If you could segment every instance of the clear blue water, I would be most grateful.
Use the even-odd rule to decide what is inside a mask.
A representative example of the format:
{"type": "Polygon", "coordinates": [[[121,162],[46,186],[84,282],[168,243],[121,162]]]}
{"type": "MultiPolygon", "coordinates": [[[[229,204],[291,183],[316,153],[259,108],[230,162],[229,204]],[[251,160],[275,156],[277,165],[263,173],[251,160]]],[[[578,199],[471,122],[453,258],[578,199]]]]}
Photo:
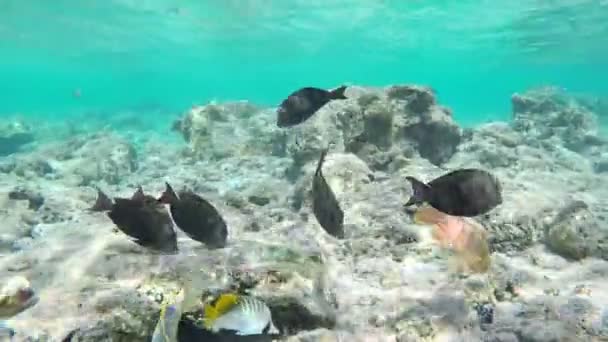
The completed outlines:
{"type": "Polygon", "coordinates": [[[441,102],[453,108],[456,119],[464,125],[510,117],[510,94],[535,86],[548,84],[597,96],[608,96],[608,0],[520,0],[500,1],[478,0],[443,1],[385,0],[198,0],[194,1],[126,0],[1,0],[0,8],[0,116],[23,115],[62,119],[73,114],[125,110],[181,112],[192,104],[211,100],[247,99],[263,105],[274,105],[294,89],[303,86],[333,87],[342,83],[380,86],[397,83],[418,83],[430,85],[438,91],[441,102]],[[81,97],[72,96],[77,88],[81,97]]]}

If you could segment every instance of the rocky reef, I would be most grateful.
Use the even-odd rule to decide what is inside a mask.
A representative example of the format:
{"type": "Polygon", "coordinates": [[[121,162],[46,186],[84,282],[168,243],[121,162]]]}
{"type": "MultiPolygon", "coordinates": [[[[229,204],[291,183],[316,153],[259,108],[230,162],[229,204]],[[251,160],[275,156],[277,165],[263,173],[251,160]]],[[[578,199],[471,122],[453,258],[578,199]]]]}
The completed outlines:
{"type": "MultiPolygon", "coordinates": [[[[170,145],[151,139],[138,150],[127,138],[114,133],[82,134],[0,160],[0,212],[4,219],[0,245],[3,255],[0,279],[25,275],[40,292],[40,303],[7,322],[23,341],[57,341],[71,333],[71,341],[148,341],[158,318],[159,305],[190,278],[204,279],[201,300],[227,289],[258,296],[268,304],[284,341],[599,341],[608,339],[608,201],[607,144],[600,132],[596,113],[573,97],[544,88],[512,95],[513,120],[463,129],[452,118],[450,110],[440,105],[432,88],[413,85],[399,85],[380,88],[350,86],[345,93],[349,100],[330,102],[306,122],[289,129],[276,128],[274,111],[245,102],[208,104],[189,109],[172,126],[186,143],[170,145]],[[493,265],[486,274],[458,274],[449,266],[449,254],[432,243],[429,227],[415,224],[401,206],[412,193],[406,175],[428,181],[454,168],[477,167],[496,174],[503,187],[503,204],[477,220],[488,232],[493,265]],[[179,255],[169,256],[152,255],[116,232],[106,214],[87,211],[95,199],[97,185],[115,196],[130,196],[139,184],[148,194],[161,194],[165,181],[194,190],[217,207],[229,226],[228,247],[212,251],[178,232],[179,255]],[[344,210],[346,239],[339,241],[323,232],[311,212],[311,181],[320,152],[330,144],[330,150],[322,172],[344,210]]],[[[194,321],[200,311],[187,313],[194,321]]]]}
{"type": "Polygon", "coordinates": [[[13,120],[0,126],[0,157],[19,152],[22,147],[34,141],[34,135],[31,128],[26,124],[19,120],[13,120]]]}

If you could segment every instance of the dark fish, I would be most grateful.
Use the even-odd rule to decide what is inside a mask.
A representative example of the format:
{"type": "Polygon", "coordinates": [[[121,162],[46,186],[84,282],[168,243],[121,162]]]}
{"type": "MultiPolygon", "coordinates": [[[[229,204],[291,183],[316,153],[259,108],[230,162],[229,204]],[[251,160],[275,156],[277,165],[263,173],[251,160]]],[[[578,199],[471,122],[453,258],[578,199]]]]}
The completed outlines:
{"type": "Polygon", "coordinates": [[[74,336],[78,333],[80,329],[78,328],[76,328],[68,333],[62,340],[62,342],[71,342],[74,336]]]}
{"type": "Polygon", "coordinates": [[[166,189],[157,202],[170,204],[170,209],[173,219],[178,227],[192,239],[203,243],[210,248],[221,248],[225,247],[228,233],[227,226],[224,220],[215,207],[203,198],[190,191],[180,191],[179,196],[175,192],[170,185],[166,182],[166,189]]]}
{"type": "Polygon", "coordinates": [[[115,198],[114,202],[108,215],[115,225],[124,233],[132,238],[134,242],[142,246],[165,253],[170,253],[172,254],[177,252],[177,240],[172,220],[169,214],[162,204],[158,203],[155,198],[144,194],[141,188],[139,188],[130,199],[124,198],[115,198]]]}
{"type": "Polygon", "coordinates": [[[312,200],[313,212],[319,223],[328,234],[341,239],[344,238],[344,231],[343,226],[344,214],[340,207],[335,195],[327,183],[322,173],[322,166],[329,149],[329,148],[323,150],[317,165],[317,168],[314,175],[312,187],[312,200]]]}
{"type": "Polygon", "coordinates": [[[276,338],[281,337],[277,334],[266,334],[268,333],[245,335],[238,335],[236,332],[227,330],[222,330],[216,333],[210,331],[201,327],[200,327],[191,320],[187,319],[181,319],[178,326],[177,342],[198,342],[202,341],[209,342],[271,342],[276,338]]]}
{"type": "Polygon", "coordinates": [[[475,169],[460,169],[448,173],[425,184],[413,177],[409,176],[405,178],[412,184],[413,192],[412,196],[405,205],[407,207],[416,204],[420,204],[426,202],[434,208],[448,215],[472,217],[487,213],[494,208],[502,203],[501,185],[497,179],[491,174],[486,171],[475,169]]]}
{"type": "Polygon", "coordinates": [[[109,197],[98,188],[97,189],[97,198],[95,204],[88,210],[97,212],[104,211],[108,211],[112,209],[113,202],[112,201],[109,197]]]}
{"type": "Polygon", "coordinates": [[[296,125],[305,121],[313,115],[322,107],[331,100],[340,99],[346,99],[344,93],[347,87],[343,86],[331,91],[310,87],[302,88],[289,95],[287,99],[282,102],[277,111],[277,126],[282,128],[296,125]]]}

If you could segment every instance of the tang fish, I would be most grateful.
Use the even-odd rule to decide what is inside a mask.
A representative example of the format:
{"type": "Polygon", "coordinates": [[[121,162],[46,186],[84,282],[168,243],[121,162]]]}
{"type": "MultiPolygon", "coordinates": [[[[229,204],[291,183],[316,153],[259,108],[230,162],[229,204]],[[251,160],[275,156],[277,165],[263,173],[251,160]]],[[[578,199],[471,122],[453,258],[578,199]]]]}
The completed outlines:
{"type": "MultiPolygon", "coordinates": [[[[173,254],[177,252],[177,239],[172,220],[169,214],[163,205],[159,204],[154,197],[144,194],[140,186],[131,198],[115,198],[113,203],[109,208],[108,216],[117,227],[124,233],[132,238],[134,242],[142,246],[165,253],[173,254]]],[[[109,197],[99,190],[99,194],[96,203],[93,207],[97,210],[107,210],[109,197]]]]}
{"type": "Polygon", "coordinates": [[[273,337],[278,338],[279,334],[261,334],[239,335],[232,331],[222,330],[215,333],[200,327],[193,321],[188,319],[184,319],[179,322],[178,331],[178,341],[181,342],[191,341],[220,342],[273,342],[273,337]]]}
{"type": "Polygon", "coordinates": [[[174,191],[170,185],[166,182],[166,189],[158,200],[161,203],[169,204],[172,217],[178,227],[192,239],[203,243],[210,248],[221,248],[225,247],[228,233],[227,226],[223,218],[214,206],[204,199],[191,191],[181,191],[178,196],[174,191]]]}
{"type": "Polygon", "coordinates": [[[288,96],[280,105],[277,111],[277,126],[283,128],[297,125],[304,122],[316,113],[319,109],[332,100],[341,99],[346,99],[344,93],[347,87],[342,86],[330,91],[312,87],[307,87],[299,89],[288,96]]]}
{"type": "Polygon", "coordinates": [[[413,190],[413,194],[405,205],[406,207],[426,202],[434,208],[448,215],[471,217],[487,213],[494,208],[502,203],[501,185],[497,179],[489,172],[477,169],[460,169],[448,173],[437,178],[426,184],[411,176],[405,178],[411,183],[413,190]]]}
{"type": "Polygon", "coordinates": [[[0,291],[0,319],[8,319],[22,312],[38,303],[39,299],[35,292],[32,288],[28,280],[21,276],[17,276],[9,279],[0,291]]]}
{"type": "Polygon", "coordinates": [[[482,273],[487,271],[490,266],[491,260],[486,231],[480,224],[469,218],[451,216],[443,213],[431,207],[426,206],[418,209],[414,215],[414,221],[418,223],[433,225],[432,237],[440,247],[452,250],[455,256],[452,264],[460,271],[465,271],[473,273],[482,273]]]}
{"type": "Polygon", "coordinates": [[[265,303],[258,299],[248,296],[242,296],[230,293],[226,293],[219,296],[215,302],[205,305],[203,322],[206,329],[215,333],[225,330],[232,331],[239,335],[246,335],[265,334],[271,332],[278,331],[272,322],[271,311],[265,303]]]}
{"type": "Polygon", "coordinates": [[[322,173],[322,168],[324,161],[329,149],[325,148],[321,153],[313,179],[312,188],[312,200],[313,212],[317,220],[323,229],[329,234],[340,239],[344,238],[344,227],[343,229],[344,214],[332,190],[327,183],[322,173]]]}

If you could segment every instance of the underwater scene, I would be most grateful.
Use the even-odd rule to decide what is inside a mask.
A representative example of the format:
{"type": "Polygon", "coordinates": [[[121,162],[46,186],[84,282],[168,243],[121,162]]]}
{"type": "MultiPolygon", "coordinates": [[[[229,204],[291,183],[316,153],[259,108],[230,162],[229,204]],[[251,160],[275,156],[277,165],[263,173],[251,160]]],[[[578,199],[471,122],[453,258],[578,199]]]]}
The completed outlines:
{"type": "Polygon", "coordinates": [[[333,342],[535,342],[608,341],[608,0],[427,0],[0,0],[0,342],[112,342],[333,342]]]}

